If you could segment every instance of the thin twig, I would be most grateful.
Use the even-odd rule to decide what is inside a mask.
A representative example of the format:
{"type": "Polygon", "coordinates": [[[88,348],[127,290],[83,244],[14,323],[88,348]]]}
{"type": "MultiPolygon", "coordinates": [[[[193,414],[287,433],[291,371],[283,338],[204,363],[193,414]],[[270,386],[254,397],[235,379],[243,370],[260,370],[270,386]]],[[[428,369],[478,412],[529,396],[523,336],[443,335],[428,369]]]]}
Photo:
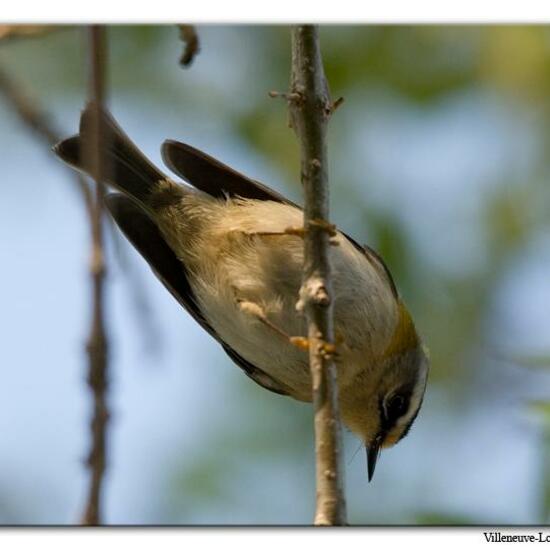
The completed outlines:
{"type": "MultiPolygon", "coordinates": [[[[0,92],[24,125],[49,147],[60,142],[62,134],[50,119],[34,97],[31,99],[27,91],[5,68],[0,66],[0,92]]],[[[112,217],[106,216],[107,228],[112,231],[110,235],[115,247],[115,255],[131,281],[131,289],[136,311],[135,317],[140,323],[147,349],[155,350],[159,347],[160,337],[153,321],[154,316],[145,291],[139,278],[133,271],[124,256],[125,248],[120,245],[122,237],[119,231],[115,231],[112,217]]],[[[92,192],[84,176],[72,169],[66,168],[67,173],[74,182],[83,200],[88,218],[91,219],[93,207],[93,197],[92,192]]],[[[58,166],[64,166],[60,162],[58,166]]]]}
{"type": "Polygon", "coordinates": [[[307,230],[304,240],[304,268],[302,285],[300,291],[299,308],[305,312],[308,323],[309,354],[315,416],[316,466],[317,496],[315,525],[344,525],[346,521],[346,509],[343,488],[343,470],[341,446],[341,430],[338,409],[338,401],[335,366],[332,353],[325,351],[334,348],[331,272],[329,259],[330,249],[330,233],[335,230],[329,223],[329,190],[328,186],[326,132],[328,120],[334,109],[334,105],[331,101],[322,63],[317,25],[295,26],[292,30],[292,61],[291,88],[288,97],[291,122],[300,142],[301,150],[301,177],[305,195],[304,226],[307,230]]]}
{"type": "Polygon", "coordinates": [[[91,137],[89,147],[82,153],[88,156],[92,174],[96,184],[96,191],[93,212],[91,217],[92,249],[90,266],[93,292],[93,309],[91,329],[87,345],[89,360],[88,383],[94,399],[94,408],[91,426],[91,449],[87,461],[91,476],[88,497],[82,523],[86,525],[98,525],[102,522],[101,492],[106,464],[106,431],[109,415],[106,398],[108,382],[108,364],[107,359],[108,345],[104,323],[104,290],[105,268],[102,227],[104,187],[102,183],[105,168],[103,156],[103,139],[100,123],[100,114],[104,101],[105,79],[105,49],[104,28],[93,24],[88,30],[90,37],[90,78],[89,98],[93,115],[91,119],[91,137]]]}
{"type": "MultiPolygon", "coordinates": [[[[61,133],[48,118],[38,105],[35,99],[31,99],[23,88],[8,72],[5,68],[0,67],[0,92],[12,107],[14,111],[25,125],[41,139],[46,141],[50,147],[59,142],[61,133]]],[[[84,178],[70,169],[70,173],[76,183],[85,205],[88,216],[91,212],[92,206],[92,194],[88,185],[84,178]]]]}
{"type": "Polygon", "coordinates": [[[194,26],[192,25],[183,25],[178,25],[180,32],[180,39],[185,45],[184,51],[183,51],[179,62],[183,67],[187,67],[191,65],[200,50],[200,45],[198,35],[194,26]]]}

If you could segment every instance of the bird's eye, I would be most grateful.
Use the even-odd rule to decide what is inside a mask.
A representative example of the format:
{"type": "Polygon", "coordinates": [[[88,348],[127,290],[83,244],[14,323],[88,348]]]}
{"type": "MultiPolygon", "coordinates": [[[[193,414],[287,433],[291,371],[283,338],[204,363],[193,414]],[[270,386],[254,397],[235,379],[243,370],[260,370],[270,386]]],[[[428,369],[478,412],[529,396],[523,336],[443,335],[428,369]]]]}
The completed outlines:
{"type": "Polygon", "coordinates": [[[407,399],[403,395],[399,394],[395,394],[388,398],[384,404],[384,409],[386,420],[392,423],[405,414],[407,407],[407,399]]]}

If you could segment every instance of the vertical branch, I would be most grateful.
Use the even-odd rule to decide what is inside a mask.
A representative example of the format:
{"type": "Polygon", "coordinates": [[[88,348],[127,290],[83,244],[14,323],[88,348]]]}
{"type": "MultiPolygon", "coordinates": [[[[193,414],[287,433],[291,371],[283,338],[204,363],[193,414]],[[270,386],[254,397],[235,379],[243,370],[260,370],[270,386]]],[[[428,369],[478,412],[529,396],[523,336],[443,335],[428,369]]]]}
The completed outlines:
{"type": "Polygon", "coordinates": [[[309,354],[315,416],[316,477],[317,491],[315,525],[342,525],[346,523],[345,501],[343,491],[343,476],[340,427],[335,365],[333,360],[334,344],[331,273],[329,257],[330,237],[335,228],[328,223],[329,211],[329,191],[328,187],[326,134],[327,124],[334,107],[331,101],[322,63],[317,26],[295,26],[292,31],[292,58],[291,89],[288,95],[291,123],[300,142],[301,150],[301,178],[305,194],[304,225],[306,231],[304,243],[304,272],[298,307],[305,312],[308,323],[309,354]]]}
{"type": "MultiPolygon", "coordinates": [[[[109,417],[105,397],[107,386],[107,344],[104,326],[103,291],[105,272],[103,250],[102,221],[102,204],[103,188],[101,184],[102,163],[99,154],[100,138],[97,115],[90,151],[84,151],[90,158],[96,185],[95,198],[83,176],[77,174],[74,178],[82,197],[91,226],[92,249],[90,266],[93,290],[93,309],[91,327],[86,347],[89,358],[89,370],[88,381],[94,397],[94,412],[91,426],[92,438],[91,449],[87,460],[91,473],[89,494],[82,522],[87,525],[100,524],[100,504],[101,488],[105,466],[105,435],[106,425],[109,417]]],[[[51,146],[60,141],[60,133],[34,99],[30,99],[24,89],[12,77],[8,71],[0,67],[0,92],[27,128],[51,146]]],[[[103,62],[104,56],[100,28],[94,28],[90,31],[92,36],[91,49],[92,68],[90,96],[95,105],[100,106],[103,101],[103,62]]]]}
{"type": "Polygon", "coordinates": [[[105,54],[104,31],[101,26],[94,25],[89,28],[90,50],[89,98],[93,113],[90,144],[83,153],[88,156],[91,173],[96,184],[95,201],[90,215],[92,244],[90,267],[93,291],[91,328],[87,344],[89,363],[88,383],[93,396],[94,409],[91,424],[91,447],[87,462],[90,472],[90,482],[86,506],[82,521],[86,525],[97,525],[101,523],[101,491],[106,463],[106,430],[109,414],[106,399],[108,381],[107,370],[107,341],[104,323],[104,288],[105,270],[102,227],[104,190],[102,179],[105,168],[102,156],[102,139],[100,121],[100,114],[104,100],[105,76],[105,54]]]}

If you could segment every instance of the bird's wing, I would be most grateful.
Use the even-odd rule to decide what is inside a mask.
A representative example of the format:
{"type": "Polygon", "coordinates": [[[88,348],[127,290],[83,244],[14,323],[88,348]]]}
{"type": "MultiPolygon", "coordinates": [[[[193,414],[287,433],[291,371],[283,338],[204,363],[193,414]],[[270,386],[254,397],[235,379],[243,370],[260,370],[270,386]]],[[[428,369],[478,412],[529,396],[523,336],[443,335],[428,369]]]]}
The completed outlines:
{"type": "Polygon", "coordinates": [[[223,341],[206,319],[201,310],[192,289],[184,266],[166,242],[156,224],[137,203],[119,193],[111,193],[105,199],[108,209],[118,225],[125,235],[148,263],[155,274],[174,297],[203,328],[220,343],[227,354],[247,375],[260,385],[269,390],[279,394],[288,395],[289,393],[283,385],[239,355],[236,351],[223,341]]]}
{"type": "Polygon", "coordinates": [[[219,198],[237,196],[250,199],[275,201],[291,205],[300,208],[299,206],[263,184],[247,177],[201,151],[189,145],[172,140],[166,140],[162,146],[162,159],[170,169],[196,188],[214,197],[219,198]]]}
{"type": "Polygon", "coordinates": [[[350,237],[346,235],[346,236],[357,248],[361,249],[368,260],[377,270],[381,277],[386,279],[396,300],[399,300],[399,295],[396,285],[389,269],[379,254],[373,249],[366,244],[362,247],[350,237]]]}
{"type": "MultiPolygon", "coordinates": [[[[250,199],[263,200],[270,200],[291,205],[301,209],[301,207],[263,184],[247,177],[201,151],[189,145],[173,140],[166,140],[162,147],[162,156],[165,163],[170,169],[196,188],[214,197],[237,196],[250,199]]],[[[387,281],[395,298],[398,298],[397,289],[390,272],[383,260],[373,249],[367,246],[362,246],[349,235],[342,233],[357,250],[363,253],[383,279],[387,281]]]]}
{"type": "Polygon", "coordinates": [[[399,296],[396,285],[390,271],[383,259],[376,251],[366,244],[362,246],[350,236],[344,233],[343,234],[354,247],[362,253],[377,272],[382,279],[385,279],[395,299],[398,300],[399,296]]]}

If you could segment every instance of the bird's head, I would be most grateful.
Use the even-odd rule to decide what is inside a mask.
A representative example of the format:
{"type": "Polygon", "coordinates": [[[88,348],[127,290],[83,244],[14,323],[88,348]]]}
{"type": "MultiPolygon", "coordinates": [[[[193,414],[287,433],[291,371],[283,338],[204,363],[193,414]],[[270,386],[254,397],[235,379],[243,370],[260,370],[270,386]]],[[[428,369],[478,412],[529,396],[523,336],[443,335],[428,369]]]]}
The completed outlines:
{"type": "Polygon", "coordinates": [[[365,442],[368,462],[368,477],[370,482],[381,449],[389,447],[401,440],[409,431],[421,407],[425,391],[429,364],[426,348],[422,344],[417,334],[411,319],[404,305],[399,303],[399,319],[391,340],[381,357],[376,360],[377,364],[361,371],[348,386],[340,389],[340,402],[342,421],[365,442]]]}

